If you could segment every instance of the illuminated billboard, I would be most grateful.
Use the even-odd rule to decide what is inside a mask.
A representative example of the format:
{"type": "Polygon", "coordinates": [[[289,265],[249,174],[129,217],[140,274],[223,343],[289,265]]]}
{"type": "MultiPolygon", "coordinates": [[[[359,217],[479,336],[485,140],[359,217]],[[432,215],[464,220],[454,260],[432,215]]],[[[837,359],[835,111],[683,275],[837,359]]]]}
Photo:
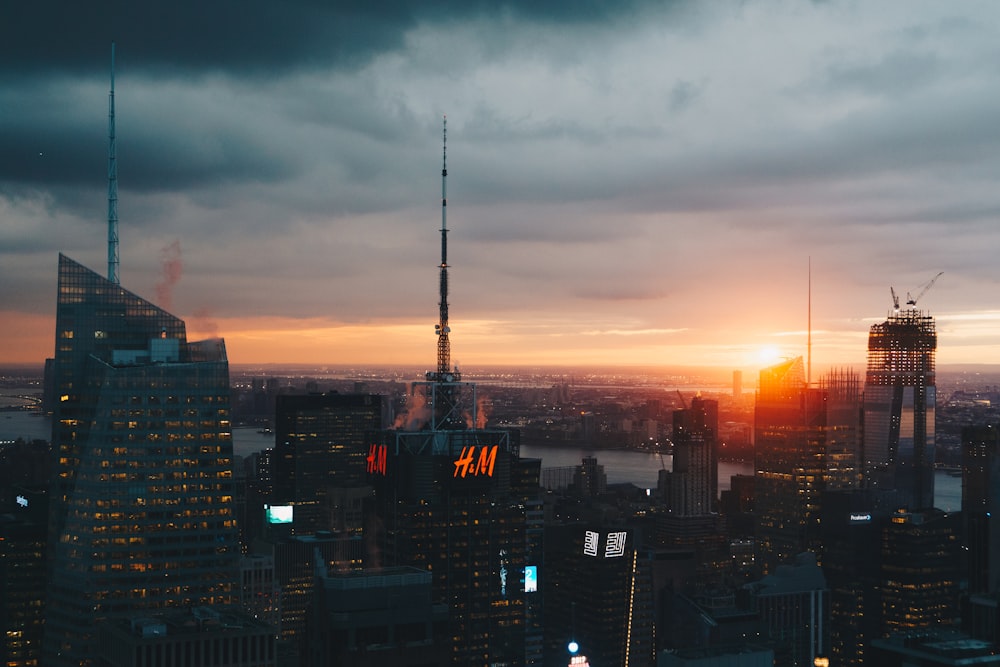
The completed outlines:
{"type": "Polygon", "coordinates": [[[524,590],[526,593],[537,592],[538,588],[537,571],[537,566],[530,565],[532,566],[526,566],[524,572],[524,590]]]}
{"type": "MultiPolygon", "coordinates": [[[[627,536],[627,532],[613,532],[607,533],[603,555],[604,558],[613,558],[622,557],[625,552],[627,536]]],[[[599,554],[599,546],[601,541],[601,537],[600,533],[593,531],[586,531],[584,537],[584,542],[583,553],[588,556],[597,557],[599,554]]]]}
{"type": "Polygon", "coordinates": [[[288,524],[293,522],[293,505],[264,505],[266,522],[272,524],[288,524]]]}

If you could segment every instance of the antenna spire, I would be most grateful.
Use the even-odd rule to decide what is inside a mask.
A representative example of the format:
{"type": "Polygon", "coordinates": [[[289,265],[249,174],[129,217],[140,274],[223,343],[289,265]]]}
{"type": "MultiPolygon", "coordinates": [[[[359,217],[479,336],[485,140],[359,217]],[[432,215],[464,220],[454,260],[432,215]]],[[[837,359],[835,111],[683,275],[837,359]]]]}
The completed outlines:
{"type": "Polygon", "coordinates": [[[451,373],[448,307],[447,223],[446,225],[447,203],[446,181],[447,177],[447,119],[445,115],[443,123],[442,182],[442,206],[440,278],[439,323],[436,327],[436,332],[438,336],[437,355],[437,373],[440,379],[451,373]]]}
{"type": "Polygon", "coordinates": [[[108,129],[109,142],[108,163],[108,280],[115,284],[119,284],[119,254],[118,215],[117,211],[118,195],[116,153],[115,125],[114,73],[115,45],[112,41],[111,48],[111,62],[108,129]]]}

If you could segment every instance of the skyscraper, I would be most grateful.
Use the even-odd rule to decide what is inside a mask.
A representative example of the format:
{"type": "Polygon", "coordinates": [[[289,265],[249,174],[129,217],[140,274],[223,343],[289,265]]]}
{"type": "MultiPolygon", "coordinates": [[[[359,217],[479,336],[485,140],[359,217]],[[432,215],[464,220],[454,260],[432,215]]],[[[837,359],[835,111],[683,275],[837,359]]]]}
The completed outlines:
{"type": "Polygon", "coordinates": [[[864,393],[864,452],[865,474],[868,484],[874,488],[897,489],[901,494],[901,501],[914,510],[934,507],[935,421],[936,388],[935,383],[935,356],[937,340],[934,319],[923,311],[907,308],[895,312],[884,322],[872,325],[869,336],[867,368],[864,393]]]}
{"type": "Polygon", "coordinates": [[[977,425],[964,427],[962,431],[962,466],[963,470],[962,517],[969,558],[968,577],[968,589],[971,594],[992,594],[1000,590],[1000,529],[992,517],[997,516],[1000,521],[1000,425],[977,425]]]}
{"type": "Polygon", "coordinates": [[[820,497],[824,489],[825,467],[823,432],[826,417],[824,394],[820,389],[806,387],[803,359],[798,357],[761,371],[755,411],[755,497],[756,533],[761,564],[766,572],[804,551],[819,552],[820,497]]]}
{"type": "Polygon", "coordinates": [[[44,648],[44,665],[89,665],[97,654],[95,629],[102,620],[138,611],[232,602],[236,578],[238,551],[232,496],[232,446],[229,413],[228,361],[222,339],[188,343],[184,322],[68,258],[60,254],[56,321],[55,382],[56,394],[52,442],[56,457],[49,524],[52,573],[50,577],[44,648]]]}
{"type": "Polygon", "coordinates": [[[698,396],[691,400],[690,407],[675,411],[673,415],[673,441],[674,447],[670,507],[674,513],[683,516],[707,515],[713,511],[717,495],[717,471],[718,401],[704,399],[698,396]]]}
{"type": "Polygon", "coordinates": [[[448,603],[448,624],[451,659],[454,665],[490,665],[496,667],[524,665],[526,654],[526,608],[527,496],[533,491],[537,498],[538,476],[522,469],[520,462],[518,432],[484,428],[474,383],[464,382],[450,359],[446,207],[446,163],[443,159],[442,186],[441,258],[439,266],[439,321],[434,330],[437,337],[437,370],[426,373],[426,381],[413,384],[407,413],[397,420],[402,429],[386,431],[382,440],[372,444],[365,464],[376,489],[377,514],[381,523],[384,564],[414,567],[432,572],[434,600],[448,603]],[[531,491],[521,485],[534,484],[531,491]]]}
{"type": "Polygon", "coordinates": [[[365,464],[370,442],[388,425],[388,408],[386,398],[378,395],[329,393],[325,394],[277,395],[275,419],[276,444],[274,455],[274,503],[294,505],[293,520],[296,534],[327,530],[360,532],[362,525],[360,513],[352,510],[352,498],[357,502],[358,494],[347,491],[368,485],[365,464]]]}

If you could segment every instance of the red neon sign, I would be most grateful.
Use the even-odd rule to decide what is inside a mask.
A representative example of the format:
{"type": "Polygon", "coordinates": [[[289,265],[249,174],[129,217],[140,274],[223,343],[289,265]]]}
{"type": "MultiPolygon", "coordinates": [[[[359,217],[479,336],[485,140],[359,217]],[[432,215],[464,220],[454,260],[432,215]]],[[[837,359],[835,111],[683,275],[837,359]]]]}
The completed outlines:
{"type": "Polygon", "coordinates": [[[366,458],[366,469],[368,473],[386,475],[387,465],[387,446],[383,445],[371,444],[368,455],[366,458]]]}
{"type": "Polygon", "coordinates": [[[463,447],[460,457],[454,461],[455,469],[453,476],[464,478],[468,475],[477,476],[481,475],[492,477],[496,460],[498,445],[479,447],[478,460],[476,456],[476,446],[463,447]]]}

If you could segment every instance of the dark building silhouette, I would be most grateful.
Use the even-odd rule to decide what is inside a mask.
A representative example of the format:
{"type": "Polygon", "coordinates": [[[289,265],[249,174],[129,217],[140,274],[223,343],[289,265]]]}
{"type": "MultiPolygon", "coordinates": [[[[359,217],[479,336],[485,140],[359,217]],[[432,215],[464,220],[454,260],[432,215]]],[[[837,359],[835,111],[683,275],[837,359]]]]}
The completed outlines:
{"type": "Polygon", "coordinates": [[[882,609],[881,615],[884,635],[934,627],[958,627],[960,618],[960,589],[962,573],[962,553],[960,537],[960,516],[932,509],[915,512],[900,510],[893,513],[883,531],[882,540],[880,593],[882,609]]]}
{"type": "Polygon", "coordinates": [[[365,462],[371,444],[377,441],[380,432],[389,426],[389,411],[386,397],[368,394],[328,394],[278,395],[276,399],[275,428],[275,445],[273,465],[273,504],[294,506],[294,529],[296,533],[309,533],[321,530],[351,531],[360,533],[363,522],[361,503],[364,497],[370,497],[365,462]],[[368,487],[368,493],[355,492],[361,487],[368,487]]]}
{"type": "Polygon", "coordinates": [[[755,465],[754,498],[755,529],[761,565],[766,573],[805,550],[819,555],[822,545],[820,531],[823,493],[828,490],[858,488],[861,482],[860,460],[861,406],[858,379],[847,373],[832,373],[823,378],[818,386],[805,386],[803,359],[799,357],[761,371],[755,414],[755,465]]]}
{"type": "Polygon", "coordinates": [[[580,522],[546,527],[546,579],[543,583],[545,594],[546,665],[564,665],[568,662],[567,643],[575,640],[593,665],[619,665],[630,667],[649,664],[653,654],[654,597],[651,556],[640,547],[641,537],[634,528],[623,523],[580,522]]]}
{"type": "Polygon", "coordinates": [[[51,563],[43,661],[48,667],[94,664],[97,624],[105,619],[171,607],[226,604],[233,601],[238,553],[237,531],[233,509],[231,428],[229,418],[229,376],[224,341],[187,342],[184,322],[60,254],[56,318],[55,401],[52,444],[56,458],[50,501],[49,539],[51,563]]]}
{"type": "MultiPolygon", "coordinates": [[[[15,667],[40,665],[42,634],[44,619],[44,593],[46,585],[46,525],[44,521],[33,518],[27,506],[19,506],[20,512],[0,515],[0,664],[15,667]]],[[[28,506],[31,501],[22,495],[17,495],[28,506]]]]}
{"type": "Polygon", "coordinates": [[[698,396],[692,399],[689,407],[675,411],[673,415],[673,459],[668,506],[674,514],[682,516],[706,515],[714,511],[718,494],[718,401],[705,399],[698,396]]]}
{"type": "Polygon", "coordinates": [[[822,543],[822,566],[829,590],[830,608],[830,664],[858,667],[865,664],[870,642],[882,634],[881,566],[883,533],[892,514],[898,506],[896,492],[867,489],[830,490],[823,495],[822,543]]]}
{"type": "Polygon", "coordinates": [[[1000,526],[996,523],[1000,516],[1000,427],[993,425],[967,426],[962,429],[962,512],[965,539],[968,550],[968,592],[975,595],[1000,593],[1000,526]]]}
{"type": "Polygon", "coordinates": [[[805,387],[803,359],[799,357],[761,371],[755,414],[755,491],[754,508],[759,561],[765,572],[770,572],[778,565],[805,551],[819,552],[820,497],[824,488],[825,464],[823,446],[823,428],[826,422],[824,393],[818,389],[805,387]]]}
{"type": "Polygon", "coordinates": [[[903,494],[901,501],[913,510],[934,507],[935,424],[936,390],[935,358],[937,342],[934,319],[924,312],[908,308],[891,314],[885,322],[872,325],[869,336],[867,368],[864,393],[864,464],[868,484],[874,487],[899,490],[903,494]]]}
{"type": "MultiPolygon", "coordinates": [[[[481,664],[524,665],[526,648],[526,603],[525,578],[528,549],[526,499],[538,495],[537,478],[517,471],[521,464],[516,432],[470,428],[433,428],[434,424],[448,425],[431,418],[421,430],[387,431],[381,444],[373,446],[367,464],[375,487],[381,549],[379,553],[385,565],[414,567],[432,573],[434,601],[447,603],[450,662],[456,665],[481,664]],[[519,488],[519,483],[533,484],[532,488],[519,488]]],[[[447,386],[447,405],[459,407],[461,390],[472,391],[468,384],[447,386]]],[[[442,383],[434,382],[417,384],[433,396],[442,383]]]]}
{"type": "Polygon", "coordinates": [[[332,572],[321,566],[318,571],[313,604],[309,612],[308,653],[303,664],[331,667],[436,667],[448,664],[451,658],[450,638],[447,634],[448,604],[433,602],[432,573],[413,568],[401,567],[343,573],[332,572]]]}
{"type": "Polygon", "coordinates": [[[776,665],[812,665],[815,657],[828,655],[829,643],[829,595],[825,579],[813,553],[803,553],[796,557],[793,564],[784,564],[757,582],[745,585],[741,594],[746,597],[745,606],[759,613],[761,625],[774,649],[776,665]]]}
{"type": "Polygon", "coordinates": [[[129,618],[107,619],[99,624],[98,659],[95,664],[101,667],[279,667],[273,629],[266,624],[234,611],[222,611],[208,607],[194,607],[190,609],[172,609],[146,615],[137,614],[129,618]]]}

